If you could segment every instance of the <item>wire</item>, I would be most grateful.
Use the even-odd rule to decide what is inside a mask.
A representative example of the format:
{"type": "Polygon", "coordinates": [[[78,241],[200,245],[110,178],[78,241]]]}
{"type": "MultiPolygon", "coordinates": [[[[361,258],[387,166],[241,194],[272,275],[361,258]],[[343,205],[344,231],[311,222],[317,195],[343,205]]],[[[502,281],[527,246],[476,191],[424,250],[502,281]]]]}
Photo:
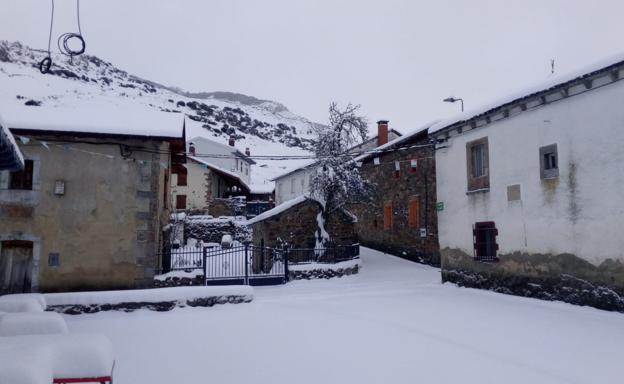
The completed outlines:
{"type": "MultiPolygon", "coordinates": [[[[70,63],[73,63],[73,57],[83,54],[86,50],[86,43],[83,37],[81,29],[80,12],[80,0],[76,0],[77,23],[78,29],[78,33],[72,32],[67,32],[60,35],[57,41],[57,43],[59,50],[62,54],[70,57],[70,63]],[[79,49],[72,48],[72,41],[76,41],[77,40],[79,44],[79,49]]],[[[41,73],[45,74],[49,73],[52,65],[51,50],[51,43],[53,30],[54,12],[54,7],[55,5],[54,0],[51,0],[52,5],[51,12],[48,48],[48,55],[39,64],[39,68],[41,73]]]]}
{"type": "Polygon", "coordinates": [[[49,73],[52,64],[51,53],[51,44],[53,29],[54,12],[55,4],[53,0],[51,2],[52,7],[51,8],[50,27],[49,31],[48,48],[48,54],[39,64],[40,73],[45,74],[49,73]]]}
{"type": "Polygon", "coordinates": [[[69,32],[61,34],[58,39],[58,47],[60,52],[65,55],[70,57],[70,62],[72,61],[74,56],[80,55],[84,53],[86,49],[86,43],[82,35],[81,29],[80,16],[80,0],[76,0],[77,17],[78,33],[73,32],[69,32]],[[77,39],[81,46],[77,49],[72,48],[70,43],[73,39],[77,39]]]}

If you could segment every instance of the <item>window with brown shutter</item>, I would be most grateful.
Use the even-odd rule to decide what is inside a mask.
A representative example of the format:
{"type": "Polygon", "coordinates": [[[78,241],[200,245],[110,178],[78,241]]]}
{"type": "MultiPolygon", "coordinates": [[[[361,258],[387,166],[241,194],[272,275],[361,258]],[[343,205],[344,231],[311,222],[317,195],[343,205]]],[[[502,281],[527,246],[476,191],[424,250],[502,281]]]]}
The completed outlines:
{"type": "Polygon", "coordinates": [[[180,186],[187,186],[187,169],[182,167],[179,173],[177,173],[177,185],[180,186]]]}
{"type": "Polygon", "coordinates": [[[475,260],[489,262],[494,262],[498,261],[497,252],[499,248],[496,239],[498,232],[494,222],[476,222],[473,227],[474,255],[475,260]]]}
{"type": "Polygon", "coordinates": [[[489,189],[489,152],[488,137],[483,138],[466,143],[466,156],[468,187],[468,191],[486,190],[489,189]]]}
{"type": "Polygon", "coordinates": [[[410,228],[420,228],[419,198],[414,196],[409,198],[408,205],[408,224],[410,228]]]}
{"type": "Polygon", "coordinates": [[[176,209],[181,210],[185,210],[186,208],[186,195],[176,195],[176,209]]]}
{"type": "Polygon", "coordinates": [[[384,230],[390,230],[392,227],[392,204],[393,203],[389,202],[384,205],[383,215],[384,213],[384,230]]]}
{"type": "Polygon", "coordinates": [[[20,171],[10,173],[10,178],[9,189],[16,190],[32,190],[33,184],[33,174],[34,164],[33,160],[25,160],[24,165],[24,169],[20,171]]]}

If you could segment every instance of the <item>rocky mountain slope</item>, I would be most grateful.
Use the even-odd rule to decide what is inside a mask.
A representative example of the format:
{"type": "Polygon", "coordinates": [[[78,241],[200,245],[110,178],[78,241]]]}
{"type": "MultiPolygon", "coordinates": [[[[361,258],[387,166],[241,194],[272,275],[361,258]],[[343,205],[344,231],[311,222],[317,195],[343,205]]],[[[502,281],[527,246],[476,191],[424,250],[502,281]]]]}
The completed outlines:
{"type": "MultiPolygon", "coordinates": [[[[30,48],[18,42],[0,41],[0,113],[16,103],[34,108],[96,106],[102,103],[142,109],[156,109],[161,111],[184,113],[187,117],[187,138],[201,136],[225,143],[230,136],[235,136],[239,150],[250,147],[253,154],[272,155],[307,155],[317,124],[292,113],[282,104],[245,95],[227,92],[189,92],[135,76],[95,56],[85,55],[73,58],[71,62],[67,57],[53,53],[52,57],[54,64],[49,74],[41,74],[38,69],[38,62],[45,57],[47,52],[30,48]]],[[[287,169],[297,165],[297,161],[268,161],[260,161],[252,175],[254,184],[266,184],[267,180],[287,169]]]]}

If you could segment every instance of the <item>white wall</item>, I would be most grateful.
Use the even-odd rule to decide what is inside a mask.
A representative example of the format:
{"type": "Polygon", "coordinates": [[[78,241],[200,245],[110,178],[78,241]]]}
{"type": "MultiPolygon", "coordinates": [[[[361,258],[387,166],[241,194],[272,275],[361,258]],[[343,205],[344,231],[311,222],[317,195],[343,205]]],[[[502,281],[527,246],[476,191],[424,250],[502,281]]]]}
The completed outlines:
{"type": "Polygon", "coordinates": [[[191,140],[186,144],[193,142],[196,149],[197,154],[225,155],[230,157],[227,158],[201,157],[202,160],[210,163],[216,166],[235,173],[240,176],[245,183],[250,184],[251,176],[251,164],[241,158],[235,157],[233,155],[237,148],[231,146],[203,138],[198,137],[191,140]]]}
{"type": "Polygon", "coordinates": [[[172,174],[171,186],[172,196],[172,207],[175,208],[176,198],[177,195],[186,195],[186,209],[207,209],[206,196],[209,186],[210,187],[208,180],[215,179],[208,168],[189,159],[186,164],[187,174],[187,186],[179,186],[177,182],[177,174],[172,174]]]}
{"type": "Polygon", "coordinates": [[[311,176],[314,171],[314,167],[310,169],[301,169],[288,175],[287,175],[275,180],[276,184],[276,204],[278,205],[284,202],[307,193],[309,190],[311,176]]]}
{"type": "Polygon", "coordinates": [[[595,264],[610,258],[624,260],[624,205],[621,200],[624,186],[624,81],[616,83],[556,102],[531,111],[522,112],[515,116],[451,137],[445,145],[449,147],[436,151],[437,185],[437,200],[444,203],[444,210],[438,213],[440,248],[458,248],[469,254],[473,254],[472,224],[479,221],[495,221],[499,232],[497,242],[500,247],[499,253],[518,251],[530,253],[572,253],[595,264]],[[467,195],[466,142],[488,136],[489,146],[490,192],[467,195]],[[540,178],[539,147],[557,143],[559,162],[559,177],[552,191],[540,178]],[[507,202],[506,186],[520,183],[522,200],[518,202],[507,202]]]}

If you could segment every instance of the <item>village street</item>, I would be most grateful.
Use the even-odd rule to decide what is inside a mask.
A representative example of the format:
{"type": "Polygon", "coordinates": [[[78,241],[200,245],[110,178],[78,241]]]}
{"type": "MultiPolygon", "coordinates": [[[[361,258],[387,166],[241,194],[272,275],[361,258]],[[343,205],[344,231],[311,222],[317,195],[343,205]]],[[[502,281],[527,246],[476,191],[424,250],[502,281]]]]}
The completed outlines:
{"type": "Polygon", "coordinates": [[[511,296],[441,284],[439,269],[409,262],[364,248],[362,252],[363,269],[360,274],[340,279],[292,282],[282,286],[256,288],[254,301],[249,304],[221,305],[210,308],[185,308],[163,313],[142,310],[132,313],[113,312],[65,317],[71,332],[99,332],[111,337],[116,353],[115,384],[227,383],[516,383],[620,383],[624,320],[622,314],[566,304],[511,296]]]}

